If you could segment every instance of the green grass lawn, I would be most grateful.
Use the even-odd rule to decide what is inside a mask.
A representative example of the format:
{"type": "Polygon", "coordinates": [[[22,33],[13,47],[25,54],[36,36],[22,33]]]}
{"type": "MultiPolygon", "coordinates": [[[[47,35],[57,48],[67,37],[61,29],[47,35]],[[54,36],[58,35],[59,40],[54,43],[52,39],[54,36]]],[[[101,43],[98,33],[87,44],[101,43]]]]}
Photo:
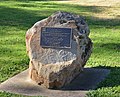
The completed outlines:
{"type": "MultiPolygon", "coordinates": [[[[119,14],[117,17],[114,12],[113,14],[109,12],[108,7],[102,6],[89,6],[79,5],[65,4],[50,2],[43,2],[45,1],[40,2],[36,0],[37,1],[28,1],[24,2],[14,1],[6,1],[2,0],[4,1],[0,1],[0,83],[6,80],[16,74],[28,68],[29,60],[28,56],[26,55],[25,40],[25,34],[27,30],[28,29],[36,22],[49,16],[50,15],[54,12],[59,11],[65,11],[75,13],[84,16],[90,28],[91,32],[90,36],[94,44],[93,51],[91,57],[88,61],[86,66],[90,67],[99,68],[107,68],[111,70],[110,74],[108,76],[104,81],[100,83],[96,89],[97,90],[93,90],[88,93],[88,97],[120,97],[120,21],[119,14]],[[113,18],[106,18],[108,17],[101,18],[98,16],[102,14],[110,13],[110,17],[111,16],[115,17],[113,18]]],[[[25,97],[18,95],[4,92],[0,92],[0,97],[25,97]]],[[[115,9],[120,10],[120,6],[111,6],[113,7],[109,7],[110,11],[115,9]]]]}

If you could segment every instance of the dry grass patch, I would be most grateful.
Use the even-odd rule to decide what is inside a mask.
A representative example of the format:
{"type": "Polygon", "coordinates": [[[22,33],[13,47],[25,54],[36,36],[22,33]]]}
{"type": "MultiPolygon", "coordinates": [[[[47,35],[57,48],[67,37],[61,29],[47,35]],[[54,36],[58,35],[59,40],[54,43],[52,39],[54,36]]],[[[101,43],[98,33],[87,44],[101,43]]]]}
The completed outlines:
{"type": "Polygon", "coordinates": [[[70,0],[64,1],[66,0],[62,1],[55,1],[58,3],[74,4],[76,5],[83,6],[87,6],[92,7],[89,9],[93,11],[90,12],[86,14],[89,14],[90,16],[90,14],[95,17],[99,18],[108,19],[120,18],[120,0],[85,0],[87,1],[83,0],[70,0]]]}

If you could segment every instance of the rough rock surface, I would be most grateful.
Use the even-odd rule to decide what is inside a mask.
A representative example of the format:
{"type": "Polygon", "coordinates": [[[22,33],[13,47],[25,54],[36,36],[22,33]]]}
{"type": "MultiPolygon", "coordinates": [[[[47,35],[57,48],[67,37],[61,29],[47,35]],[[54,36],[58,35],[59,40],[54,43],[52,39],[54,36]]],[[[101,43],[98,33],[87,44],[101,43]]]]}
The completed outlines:
{"type": "Polygon", "coordinates": [[[89,36],[90,31],[87,24],[83,18],[81,16],[65,12],[57,12],[47,18],[40,21],[39,21],[33,25],[33,27],[28,30],[26,34],[26,47],[28,55],[30,59],[29,68],[29,77],[37,83],[46,87],[47,88],[60,88],[70,83],[82,70],[87,61],[90,56],[92,49],[92,44],[91,39],[87,36],[89,36]],[[69,27],[73,29],[73,35],[72,39],[71,48],[66,48],[62,49],[58,48],[44,48],[40,46],[40,41],[41,27],[69,27]]]}

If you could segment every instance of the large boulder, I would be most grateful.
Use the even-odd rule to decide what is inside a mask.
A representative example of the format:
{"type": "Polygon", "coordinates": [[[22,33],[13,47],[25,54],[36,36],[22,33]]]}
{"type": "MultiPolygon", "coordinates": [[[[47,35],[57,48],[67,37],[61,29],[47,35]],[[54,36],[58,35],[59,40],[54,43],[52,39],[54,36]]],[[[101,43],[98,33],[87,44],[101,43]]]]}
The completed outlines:
{"type": "Polygon", "coordinates": [[[68,84],[82,71],[83,71],[83,68],[91,54],[92,44],[91,39],[87,36],[89,36],[90,31],[87,24],[83,18],[81,16],[65,12],[57,12],[47,18],[37,22],[27,31],[26,36],[26,45],[27,53],[30,59],[29,66],[29,77],[37,83],[46,87],[47,88],[60,88],[68,84]],[[40,46],[40,40],[41,28],[43,27],[53,27],[68,28],[72,28],[72,33],[71,48],[45,48],[40,46]]]}

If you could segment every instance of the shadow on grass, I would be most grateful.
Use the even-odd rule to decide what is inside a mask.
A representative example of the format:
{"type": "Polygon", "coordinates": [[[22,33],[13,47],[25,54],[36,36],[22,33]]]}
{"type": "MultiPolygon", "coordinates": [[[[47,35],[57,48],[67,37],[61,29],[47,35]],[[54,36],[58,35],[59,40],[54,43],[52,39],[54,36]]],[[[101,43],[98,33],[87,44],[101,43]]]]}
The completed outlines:
{"type": "Polygon", "coordinates": [[[120,67],[116,67],[104,66],[97,66],[99,67],[95,67],[93,68],[106,69],[110,69],[111,70],[110,74],[106,77],[106,79],[99,84],[97,88],[107,87],[111,87],[118,86],[120,85],[120,67]]]}
{"type": "Polygon", "coordinates": [[[0,0],[3,1],[16,1],[23,2],[36,1],[56,1],[54,0],[0,0]]]}
{"type": "Polygon", "coordinates": [[[0,13],[1,11],[0,18],[1,18],[0,22],[0,26],[9,26],[20,27],[21,26],[26,27],[30,27],[32,23],[33,24],[36,22],[34,21],[40,20],[45,18],[47,17],[40,15],[42,16],[36,16],[36,13],[34,12],[24,10],[16,8],[10,8],[4,7],[0,7],[0,13]]]}
{"type": "Polygon", "coordinates": [[[103,44],[99,44],[100,47],[107,50],[111,50],[120,51],[120,43],[107,43],[105,44],[104,42],[103,44]]]}
{"type": "Polygon", "coordinates": [[[96,54],[100,53],[99,54],[101,53],[102,55],[103,50],[107,52],[111,52],[115,53],[120,52],[120,43],[115,42],[117,43],[108,43],[102,42],[104,43],[94,43],[95,48],[94,49],[96,54]]]}
{"type": "MultiPolygon", "coordinates": [[[[0,7],[0,13],[1,11],[0,18],[1,18],[0,23],[1,26],[19,26],[23,25],[21,26],[29,28],[27,27],[29,27],[36,22],[36,21],[41,20],[47,17],[54,12],[57,11],[61,10],[62,11],[67,11],[69,12],[68,8],[69,10],[70,8],[74,11],[70,10],[71,13],[71,11],[74,13],[78,13],[82,15],[83,12],[83,16],[85,12],[94,13],[98,13],[103,11],[102,7],[98,6],[86,6],[72,5],[51,3],[49,2],[47,3],[43,2],[45,3],[40,3],[40,1],[37,5],[37,3],[33,4],[35,3],[31,3],[27,2],[29,3],[16,4],[15,6],[19,7],[21,8],[11,8],[3,6],[0,7]],[[36,10],[25,10],[22,8],[28,8],[26,7],[31,8],[29,7],[36,8],[38,9],[36,10]],[[38,10],[39,9],[41,10],[38,10]]],[[[107,27],[116,26],[120,25],[120,19],[102,19],[92,16],[86,16],[86,18],[88,22],[89,25],[94,26],[107,27]]]]}

